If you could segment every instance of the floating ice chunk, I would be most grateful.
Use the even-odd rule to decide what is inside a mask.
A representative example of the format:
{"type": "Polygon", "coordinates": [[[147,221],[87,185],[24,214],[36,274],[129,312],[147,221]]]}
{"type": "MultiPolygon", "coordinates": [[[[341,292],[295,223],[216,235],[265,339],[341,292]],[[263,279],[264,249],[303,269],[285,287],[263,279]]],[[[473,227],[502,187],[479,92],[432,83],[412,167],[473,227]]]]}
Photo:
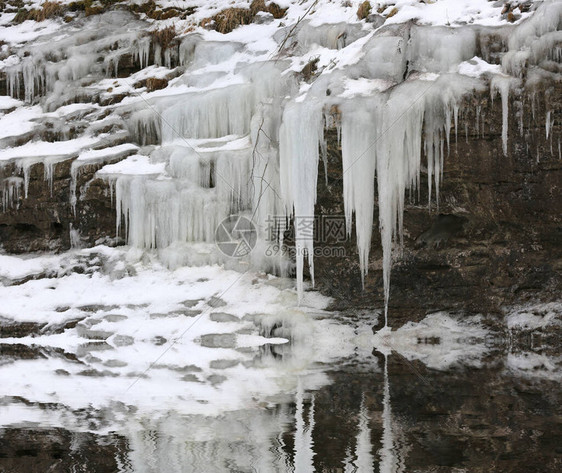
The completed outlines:
{"type": "Polygon", "coordinates": [[[539,330],[544,329],[550,326],[554,327],[562,325],[562,305],[558,302],[554,302],[527,306],[516,308],[508,312],[507,317],[507,325],[510,330],[518,329],[523,330],[539,330]]]}
{"type": "Polygon", "coordinates": [[[485,339],[489,333],[482,325],[480,317],[465,318],[460,320],[444,312],[427,315],[420,323],[409,322],[395,331],[386,328],[375,334],[375,348],[387,354],[389,350],[396,351],[409,360],[419,360],[432,369],[445,370],[454,365],[463,364],[467,366],[480,366],[483,358],[490,349],[485,339]],[[420,344],[420,339],[427,342],[420,344]]]}
{"type": "Polygon", "coordinates": [[[562,380],[561,368],[562,364],[562,357],[558,356],[550,356],[527,351],[522,353],[508,353],[506,365],[509,371],[514,372],[519,376],[530,378],[546,379],[559,382],[562,380]]]}

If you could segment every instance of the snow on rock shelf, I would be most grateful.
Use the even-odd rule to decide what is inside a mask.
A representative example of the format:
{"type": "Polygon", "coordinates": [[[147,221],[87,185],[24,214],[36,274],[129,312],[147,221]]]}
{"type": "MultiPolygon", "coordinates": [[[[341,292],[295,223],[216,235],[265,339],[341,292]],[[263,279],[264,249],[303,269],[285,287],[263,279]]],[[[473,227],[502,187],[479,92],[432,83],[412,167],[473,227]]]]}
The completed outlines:
{"type": "MultiPolygon", "coordinates": [[[[67,24],[56,18],[15,24],[12,12],[1,13],[0,30],[1,48],[0,67],[6,96],[0,102],[0,144],[0,167],[14,162],[17,175],[5,176],[0,183],[4,212],[28,195],[29,167],[42,162],[46,180],[52,183],[53,167],[72,159],[70,200],[74,210],[82,197],[75,181],[84,165],[97,165],[97,177],[106,181],[117,209],[117,233],[124,231],[130,246],[157,249],[171,266],[222,261],[219,253],[210,247],[203,251],[207,260],[189,256],[191,251],[200,254],[201,244],[212,244],[217,224],[230,214],[244,214],[254,219],[259,233],[258,247],[247,259],[256,267],[281,273],[291,267],[283,258],[264,256],[270,218],[280,217],[282,231],[295,219],[314,216],[319,159],[326,156],[324,129],[334,125],[340,134],[343,160],[344,205],[348,233],[352,232],[353,215],[362,275],[368,272],[374,206],[377,201],[382,245],[385,302],[388,306],[393,245],[401,242],[406,191],[419,189],[422,168],[427,169],[430,207],[439,205],[439,190],[453,129],[456,134],[463,97],[488,89],[493,97],[500,92],[504,115],[503,150],[508,153],[509,96],[514,91],[560,73],[562,3],[558,1],[529,2],[504,8],[503,2],[443,0],[427,3],[410,0],[379,2],[381,13],[360,21],[356,14],[360,2],[278,1],[278,7],[287,9],[281,19],[265,13],[225,34],[219,33],[210,18],[229,7],[249,7],[247,2],[199,2],[186,0],[178,6],[188,12],[179,18],[155,19],[126,3],[97,15],[72,14],[67,24]]],[[[302,299],[305,260],[314,281],[313,242],[296,230],[297,288],[302,299]]],[[[552,126],[551,115],[545,118],[547,138],[552,126]]]]}

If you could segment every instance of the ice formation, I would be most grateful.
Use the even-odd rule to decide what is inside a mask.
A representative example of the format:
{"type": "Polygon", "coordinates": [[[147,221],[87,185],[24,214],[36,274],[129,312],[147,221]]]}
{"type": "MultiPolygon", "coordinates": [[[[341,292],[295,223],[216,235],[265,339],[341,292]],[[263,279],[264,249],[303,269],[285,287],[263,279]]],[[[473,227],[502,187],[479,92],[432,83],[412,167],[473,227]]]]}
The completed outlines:
{"type": "MultiPolygon", "coordinates": [[[[548,61],[559,64],[561,57],[560,2],[546,1],[515,25],[488,19],[502,9],[479,0],[479,8],[466,10],[445,0],[431,4],[406,5],[383,25],[352,20],[342,22],[342,14],[355,16],[356,7],[323,4],[315,11],[312,3],[285,2],[289,8],[283,26],[279,20],[244,26],[226,35],[177,21],[177,36],[165,47],[144,31],[146,23],[122,10],[82,19],[81,27],[62,35],[44,30],[38,45],[13,46],[12,54],[0,62],[11,97],[43,107],[37,118],[28,108],[27,131],[48,126],[43,121],[54,120],[60,140],[55,143],[38,141],[0,151],[0,165],[15,163],[23,175],[23,192],[27,197],[30,167],[41,161],[51,189],[55,165],[62,160],[72,159],[70,199],[74,210],[81,196],[76,184],[84,164],[106,165],[97,174],[108,182],[117,208],[116,230],[135,248],[156,248],[173,267],[195,260],[184,253],[202,243],[213,244],[216,226],[229,214],[244,214],[253,219],[260,234],[256,250],[247,259],[261,268],[283,272],[290,266],[282,257],[266,258],[270,220],[276,217],[276,245],[283,244],[283,231],[294,221],[295,233],[297,288],[301,298],[304,291],[303,273],[306,260],[314,284],[313,238],[297,222],[314,216],[319,160],[326,154],[324,128],[334,125],[341,137],[345,217],[348,235],[355,228],[362,278],[368,271],[374,210],[377,203],[383,252],[384,300],[388,307],[393,247],[402,243],[402,219],[407,191],[419,190],[422,170],[427,169],[430,207],[439,205],[439,191],[452,128],[457,136],[462,98],[487,87],[501,95],[503,114],[502,140],[504,153],[508,152],[509,97],[528,65],[548,61]],[[486,48],[486,37],[498,33],[508,46],[502,58],[486,48]],[[64,110],[71,103],[95,100],[95,108],[64,110]],[[128,78],[118,77],[125,67],[135,71],[128,78]],[[164,83],[150,90],[148,81],[164,83]]],[[[22,183],[13,177],[2,182],[3,210],[16,206],[22,183]]],[[[225,261],[216,250],[207,245],[207,262],[225,261]]],[[[552,117],[546,116],[546,135],[551,134],[552,117]]]]}

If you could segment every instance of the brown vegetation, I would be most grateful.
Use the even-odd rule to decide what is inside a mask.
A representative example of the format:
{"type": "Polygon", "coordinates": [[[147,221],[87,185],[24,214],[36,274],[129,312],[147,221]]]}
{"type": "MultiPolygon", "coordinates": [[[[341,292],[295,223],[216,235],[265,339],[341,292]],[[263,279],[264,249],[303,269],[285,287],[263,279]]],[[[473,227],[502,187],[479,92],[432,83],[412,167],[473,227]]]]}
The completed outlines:
{"type": "Polygon", "coordinates": [[[41,5],[41,9],[33,9],[29,10],[22,8],[19,9],[14,19],[14,22],[19,24],[27,20],[32,20],[40,22],[53,17],[61,16],[65,13],[66,9],[64,6],[57,2],[46,1],[41,5]]]}
{"type": "Polygon", "coordinates": [[[360,5],[357,11],[357,17],[361,20],[367,18],[370,13],[372,8],[370,2],[367,0],[360,5]]]}
{"type": "Polygon", "coordinates": [[[153,43],[159,44],[163,50],[167,49],[173,42],[177,35],[175,28],[173,25],[166,28],[158,30],[151,31],[150,33],[153,43]]]}
{"type": "Polygon", "coordinates": [[[225,34],[230,32],[239,26],[251,24],[258,13],[263,12],[269,13],[276,19],[282,18],[285,14],[287,9],[283,9],[273,2],[266,6],[265,0],[253,0],[249,9],[235,7],[224,10],[218,13],[214,17],[204,19],[200,22],[200,26],[205,27],[209,27],[221,33],[225,34]]]}
{"type": "Polygon", "coordinates": [[[301,71],[301,73],[305,81],[310,81],[317,71],[318,61],[319,63],[319,58],[315,58],[311,59],[304,67],[301,71]]]}
{"type": "Polygon", "coordinates": [[[393,7],[391,11],[387,14],[387,18],[391,18],[392,17],[398,13],[398,9],[397,7],[393,7]]]}
{"type": "Polygon", "coordinates": [[[164,20],[177,17],[182,19],[193,14],[197,8],[193,7],[189,7],[181,10],[177,8],[169,7],[171,8],[158,9],[154,0],[149,0],[142,4],[130,4],[126,7],[131,11],[140,14],[144,13],[149,18],[156,20],[164,20]]]}
{"type": "Polygon", "coordinates": [[[148,78],[146,81],[146,87],[148,92],[150,92],[161,89],[165,88],[168,84],[168,79],[164,78],[148,78]]]}

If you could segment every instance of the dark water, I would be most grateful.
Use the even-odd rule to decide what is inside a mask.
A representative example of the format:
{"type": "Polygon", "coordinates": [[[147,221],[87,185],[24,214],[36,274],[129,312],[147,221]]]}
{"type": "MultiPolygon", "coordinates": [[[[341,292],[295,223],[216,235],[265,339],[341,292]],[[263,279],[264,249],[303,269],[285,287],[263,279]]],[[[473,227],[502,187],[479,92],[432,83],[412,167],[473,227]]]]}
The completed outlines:
{"type": "MultiPolygon", "coordinates": [[[[23,397],[3,397],[1,407],[0,472],[382,472],[542,472],[562,472],[562,379],[559,329],[491,332],[484,337],[455,337],[455,343],[445,339],[446,334],[418,328],[414,335],[374,346],[363,324],[343,317],[340,323],[355,327],[357,348],[348,346],[354,339],[347,339],[342,347],[336,336],[332,341],[336,355],[330,363],[317,352],[304,349],[297,340],[285,345],[262,346],[253,350],[252,372],[283,373],[276,379],[278,390],[247,399],[242,408],[219,407],[212,415],[188,414],[174,402],[168,411],[161,405],[155,415],[122,401],[114,409],[80,408],[54,403],[34,403],[23,397]],[[34,423],[13,423],[19,411],[35,411],[34,423]],[[305,371],[299,363],[309,362],[305,371]]],[[[2,363],[20,363],[23,370],[30,361],[45,364],[67,354],[2,345],[2,363]]],[[[207,406],[226,401],[221,397],[216,400],[210,395],[207,406]]],[[[215,378],[215,390],[229,381],[215,378]]],[[[100,389],[112,381],[99,377],[100,389]]],[[[234,382],[230,387],[233,397],[239,396],[234,382]]],[[[187,382],[185,403],[189,404],[189,386],[187,382]]]]}

